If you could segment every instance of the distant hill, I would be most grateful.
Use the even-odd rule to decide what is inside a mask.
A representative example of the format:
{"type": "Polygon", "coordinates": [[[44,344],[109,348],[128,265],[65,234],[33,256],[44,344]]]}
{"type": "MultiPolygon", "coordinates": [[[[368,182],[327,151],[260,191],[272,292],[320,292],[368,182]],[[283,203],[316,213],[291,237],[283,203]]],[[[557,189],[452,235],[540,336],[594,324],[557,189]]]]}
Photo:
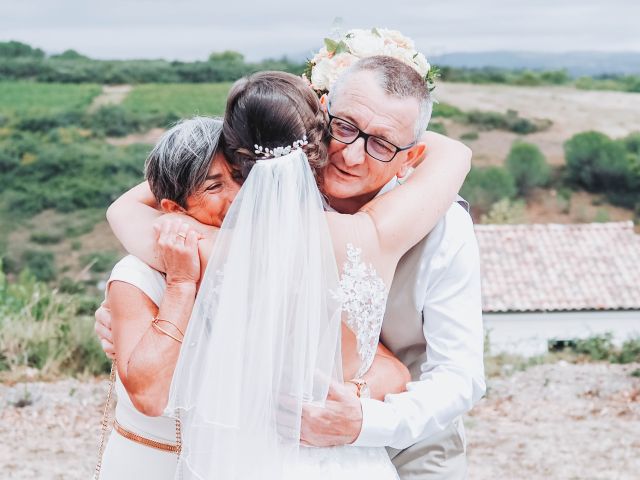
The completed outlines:
{"type": "Polygon", "coordinates": [[[429,58],[432,64],[440,66],[463,67],[471,68],[494,67],[504,69],[557,70],[565,69],[573,76],[591,76],[607,74],[640,74],[640,52],[583,52],[551,53],[492,51],[493,52],[452,53],[429,58]]]}

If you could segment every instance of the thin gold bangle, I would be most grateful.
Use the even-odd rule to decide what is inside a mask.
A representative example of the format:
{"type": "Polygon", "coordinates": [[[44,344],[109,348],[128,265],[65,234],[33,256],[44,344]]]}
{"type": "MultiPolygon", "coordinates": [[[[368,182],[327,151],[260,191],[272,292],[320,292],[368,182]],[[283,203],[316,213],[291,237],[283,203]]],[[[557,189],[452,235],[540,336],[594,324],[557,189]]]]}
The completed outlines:
{"type": "Polygon", "coordinates": [[[158,318],[160,317],[155,316],[154,318],[153,316],[153,323],[164,322],[171,324],[182,336],[184,338],[185,335],[183,331],[173,322],[168,320],[162,319],[158,318]]]}
{"type": "Polygon", "coordinates": [[[182,344],[182,340],[178,338],[158,325],[157,322],[153,321],[151,325],[156,330],[168,336],[176,341],[182,344]]]}

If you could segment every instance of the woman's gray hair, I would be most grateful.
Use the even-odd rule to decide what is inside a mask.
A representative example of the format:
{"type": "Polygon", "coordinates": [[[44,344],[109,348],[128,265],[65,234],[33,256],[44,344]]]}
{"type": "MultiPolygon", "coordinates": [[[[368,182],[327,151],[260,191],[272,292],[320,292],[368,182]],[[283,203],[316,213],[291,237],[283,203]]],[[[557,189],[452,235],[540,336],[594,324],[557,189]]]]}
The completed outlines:
{"type": "Polygon", "coordinates": [[[329,100],[336,98],[350,77],[358,72],[367,71],[372,72],[377,78],[378,84],[386,94],[398,98],[413,98],[419,103],[419,114],[415,128],[415,138],[419,139],[426,130],[432,113],[433,101],[425,81],[415,69],[399,60],[389,56],[378,55],[360,59],[350,67],[336,80],[329,93],[329,100]]]}
{"type": "Polygon", "coordinates": [[[145,163],[145,176],[158,203],[163,199],[172,200],[183,208],[187,208],[187,198],[196,192],[205,183],[208,171],[219,144],[222,130],[222,120],[214,118],[196,116],[179,122],[164,134],[150,153],[145,163]]]}

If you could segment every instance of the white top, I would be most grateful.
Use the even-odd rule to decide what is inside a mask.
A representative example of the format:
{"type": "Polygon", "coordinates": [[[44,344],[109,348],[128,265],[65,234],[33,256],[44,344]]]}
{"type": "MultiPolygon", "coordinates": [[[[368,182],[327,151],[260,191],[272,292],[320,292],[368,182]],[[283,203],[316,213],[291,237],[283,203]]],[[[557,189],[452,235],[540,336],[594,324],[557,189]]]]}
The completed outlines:
{"type": "MultiPolygon", "coordinates": [[[[485,393],[483,354],[484,338],[481,307],[479,254],[471,218],[463,206],[464,200],[458,199],[430,234],[403,257],[396,272],[382,329],[382,342],[410,368],[413,381],[407,385],[408,392],[387,395],[384,402],[372,399],[362,399],[363,421],[362,430],[354,446],[388,446],[400,449],[408,447],[444,429],[454,420],[471,409],[485,393]]],[[[397,184],[394,178],[382,191],[397,184]]]]}
{"type": "MultiPolygon", "coordinates": [[[[122,426],[143,436],[154,440],[169,443],[175,443],[175,420],[167,416],[149,417],[137,410],[131,401],[119,377],[117,377],[115,387],[118,400],[115,412],[115,418],[122,426]]],[[[108,281],[106,291],[108,295],[109,284],[114,281],[119,281],[127,283],[137,288],[158,306],[162,300],[166,287],[164,276],[134,256],[128,255],[119,261],[114,267],[108,281]]]]}

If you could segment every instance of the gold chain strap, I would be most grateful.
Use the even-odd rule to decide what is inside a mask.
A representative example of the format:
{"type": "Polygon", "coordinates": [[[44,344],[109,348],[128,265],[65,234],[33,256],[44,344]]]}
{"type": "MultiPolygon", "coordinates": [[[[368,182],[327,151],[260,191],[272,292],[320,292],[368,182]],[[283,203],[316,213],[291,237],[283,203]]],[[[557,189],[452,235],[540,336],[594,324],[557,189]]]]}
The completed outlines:
{"type": "MultiPolygon", "coordinates": [[[[94,475],[94,480],[99,480],[101,469],[108,426],[109,410],[114,389],[117,369],[115,360],[112,360],[107,397],[104,408],[101,427],[101,434],[98,452],[98,458],[94,475]]],[[[181,422],[179,416],[179,412],[176,408],[175,414],[176,450],[176,454],[180,457],[182,446],[181,422]]]]}
{"type": "Polygon", "coordinates": [[[101,468],[108,425],[109,408],[114,387],[116,371],[116,360],[112,361],[107,397],[104,408],[101,429],[101,435],[98,452],[98,458],[94,475],[94,480],[98,480],[100,475],[101,468]]]}

